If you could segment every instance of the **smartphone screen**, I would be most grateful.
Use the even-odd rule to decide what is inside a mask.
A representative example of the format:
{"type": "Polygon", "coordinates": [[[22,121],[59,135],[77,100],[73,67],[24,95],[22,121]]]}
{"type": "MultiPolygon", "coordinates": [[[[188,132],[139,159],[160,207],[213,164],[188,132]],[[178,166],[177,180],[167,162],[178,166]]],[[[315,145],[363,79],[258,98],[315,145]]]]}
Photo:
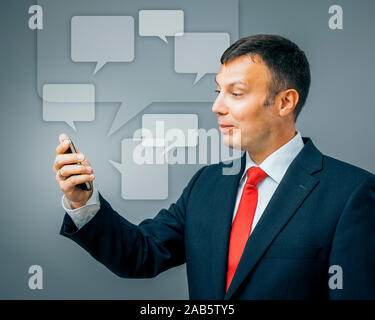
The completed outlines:
{"type": "MultiPolygon", "coordinates": [[[[83,190],[87,191],[91,191],[91,186],[89,182],[87,182],[83,183],[76,186],[80,188],[83,190]]],[[[76,149],[71,139],[70,141],[70,145],[66,152],[65,152],[66,154],[71,153],[77,153],[76,149]]],[[[79,161],[77,164],[81,164],[79,161]]]]}

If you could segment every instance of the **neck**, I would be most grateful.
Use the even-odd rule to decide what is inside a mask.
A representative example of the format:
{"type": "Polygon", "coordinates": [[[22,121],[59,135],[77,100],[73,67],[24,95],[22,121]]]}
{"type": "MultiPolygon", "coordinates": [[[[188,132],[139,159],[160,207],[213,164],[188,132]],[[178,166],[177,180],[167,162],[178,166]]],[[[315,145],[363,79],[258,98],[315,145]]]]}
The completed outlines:
{"type": "Polygon", "coordinates": [[[271,135],[268,140],[263,142],[259,144],[259,148],[252,148],[246,149],[250,157],[255,164],[259,165],[271,154],[288,142],[297,134],[297,132],[294,127],[293,130],[290,130],[283,133],[278,132],[277,134],[271,135]]]}

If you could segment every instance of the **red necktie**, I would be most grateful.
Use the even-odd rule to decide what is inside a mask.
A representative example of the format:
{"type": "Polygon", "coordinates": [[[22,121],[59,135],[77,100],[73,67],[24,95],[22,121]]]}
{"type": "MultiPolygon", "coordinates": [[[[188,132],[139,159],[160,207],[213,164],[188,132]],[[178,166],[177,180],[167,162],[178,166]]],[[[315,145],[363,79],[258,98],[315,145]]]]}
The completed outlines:
{"type": "Polygon", "coordinates": [[[256,210],[258,197],[257,184],[264,179],[268,175],[259,167],[251,167],[247,173],[247,180],[242,193],[239,206],[232,226],[229,246],[228,261],[227,280],[226,291],[227,291],[231,282],[237,267],[250,234],[254,215],[256,210]]]}

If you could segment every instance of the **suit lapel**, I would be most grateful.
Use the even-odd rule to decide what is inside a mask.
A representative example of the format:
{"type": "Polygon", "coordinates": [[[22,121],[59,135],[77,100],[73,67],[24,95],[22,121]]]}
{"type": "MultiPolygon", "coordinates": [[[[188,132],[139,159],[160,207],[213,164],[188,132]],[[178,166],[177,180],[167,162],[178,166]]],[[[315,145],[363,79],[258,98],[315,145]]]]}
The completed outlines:
{"type": "Polygon", "coordinates": [[[241,169],[238,174],[228,175],[222,175],[222,167],[219,168],[221,172],[218,172],[216,188],[214,192],[215,196],[212,203],[212,212],[214,212],[214,219],[212,227],[211,242],[212,261],[211,262],[210,273],[212,277],[213,292],[217,300],[222,300],[224,297],[226,285],[227,263],[227,258],[232,221],[233,213],[239,181],[246,165],[246,153],[239,159],[235,159],[234,161],[241,161],[241,169]]]}
{"type": "MultiPolygon", "coordinates": [[[[304,138],[305,146],[290,166],[271,199],[262,216],[253,231],[246,245],[242,256],[227,293],[224,295],[224,300],[230,299],[239,288],[267,249],[278,234],[289,221],[312,190],[320,181],[311,174],[321,169],[322,163],[322,154],[315,148],[310,139],[304,138]]],[[[225,224],[225,241],[220,245],[222,250],[228,250],[229,244],[229,236],[231,225],[231,220],[229,226],[225,224]]],[[[225,273],[219,275],[226,279],[227,255],[225,255],[225,273]]]]}

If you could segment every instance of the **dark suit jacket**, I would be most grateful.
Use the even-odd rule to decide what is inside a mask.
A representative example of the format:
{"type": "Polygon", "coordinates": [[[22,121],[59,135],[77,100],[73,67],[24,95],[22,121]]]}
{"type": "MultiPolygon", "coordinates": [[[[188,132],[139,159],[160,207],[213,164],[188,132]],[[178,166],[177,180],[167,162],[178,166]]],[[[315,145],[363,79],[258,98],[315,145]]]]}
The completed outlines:
{"type": "Polygon", "coordinates": [[[141,278],[154,277],[163,271],[186,262],[187,274],[190,299],[369,299],[375,299],[375,176],[366,171],[324,155],[315,147],[309,138],[303,138],[305,145],[291,164],[247,242],[243,255],[227,293],[225,291],[228,247],[235,201],[239,181],[245,165],[245,156],[234,161],[241,161],[241,171],[235,175],[222,175],[223,163],[203,167],[193,177],[184,190],[180,198],[167,209],[163,209],[152,219],[146,219],[137,226],[131,223],[112,209],[108,202],[100,195],[101,209],[88,223],[78,230],[69,216],[65,214],[60,233],[76,242],[117,275],[128,278],[141,278]],[[340,273],[328,274],[331,265],[339,265],[342,270],[343,289],[329,289],[328,278],[340,273]]]}

